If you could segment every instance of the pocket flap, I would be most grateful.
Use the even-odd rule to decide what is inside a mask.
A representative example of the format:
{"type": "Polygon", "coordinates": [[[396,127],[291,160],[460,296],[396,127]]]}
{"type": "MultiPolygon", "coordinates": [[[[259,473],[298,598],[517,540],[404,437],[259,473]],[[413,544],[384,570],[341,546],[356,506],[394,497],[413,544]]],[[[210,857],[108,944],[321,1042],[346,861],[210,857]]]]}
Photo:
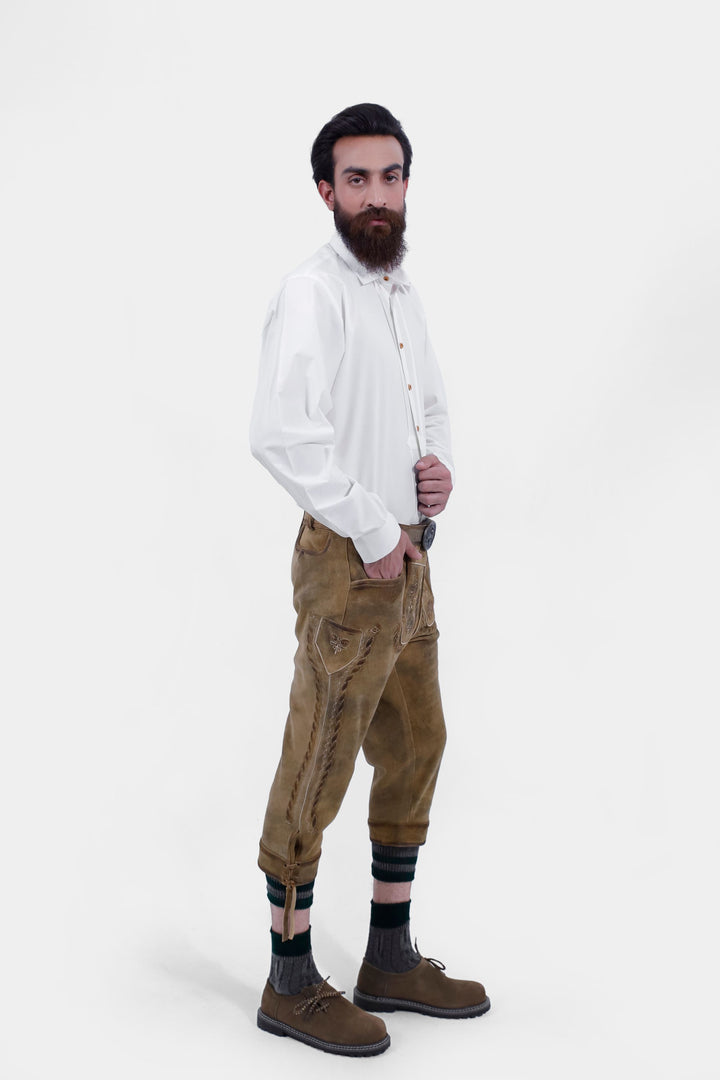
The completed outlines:
{"type": "Polygon", "coordinates": [[[356,659],[358,655],[363,636],[362,631],[342,626],[338,623],[324,617],[320,621],[316,634],[315,643],[327,673],[331,675],[341,670],[356,659]]]}

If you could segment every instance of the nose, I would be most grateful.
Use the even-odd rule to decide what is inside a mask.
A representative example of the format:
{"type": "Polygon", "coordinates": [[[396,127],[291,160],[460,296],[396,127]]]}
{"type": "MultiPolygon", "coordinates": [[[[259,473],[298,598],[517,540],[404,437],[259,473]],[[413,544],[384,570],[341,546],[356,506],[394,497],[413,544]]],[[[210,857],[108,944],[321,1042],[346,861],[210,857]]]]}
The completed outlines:
{"type": "Polygon", "coordinates": [[[382,185],[382,180],[377,178],[368,186],[367,193],[367,206],[377,208],[386,206],[386,195],[382,185]]]}

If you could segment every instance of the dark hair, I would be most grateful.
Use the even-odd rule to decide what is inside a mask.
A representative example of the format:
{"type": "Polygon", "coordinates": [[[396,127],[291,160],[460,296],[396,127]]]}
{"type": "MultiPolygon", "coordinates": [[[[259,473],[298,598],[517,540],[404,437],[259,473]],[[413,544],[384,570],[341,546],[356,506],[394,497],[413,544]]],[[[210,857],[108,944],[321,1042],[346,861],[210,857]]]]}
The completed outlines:
{"type": "Polygon", "coordinates": [[[401,145],[403,152],[403,180],[409,176],[412,153],[411,145],[399,121],[385,107],[375,104],[365,103],[348,107],[337,114],[323,127],[313,143],[311,154],[311,161],[314,181],[317,185],[321,179],[333,185],[334,181],[333,149],[336,142],[344,136],[387,135],[395,137],[401,145]]]}

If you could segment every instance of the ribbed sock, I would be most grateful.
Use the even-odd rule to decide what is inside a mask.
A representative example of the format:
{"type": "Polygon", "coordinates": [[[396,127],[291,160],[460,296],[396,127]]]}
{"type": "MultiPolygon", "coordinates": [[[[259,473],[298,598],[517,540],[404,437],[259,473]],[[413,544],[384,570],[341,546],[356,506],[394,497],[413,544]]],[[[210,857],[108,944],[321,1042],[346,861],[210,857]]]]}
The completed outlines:
{"type": "Polygon", "coordinates": [[[410,936],[410,901],[390,904],[382,904],[371,901],[371,913],[369,934],[365,957],[368,962],[383,971],[398,973],[408,971],[417,966],[422,958],[413,946],[410,936]]]}
{"type": "Polygon", "coordinates": [[[400,882],[408,882],[414,879],[419,847],[408,845],[400,846],[382,845],[372,841],[372,875],[375,879],[391,883],[400,882]]]}
{"type": "MultiPolygon", "coordinates": [[[[286,898],[286,887],[278,880],[266,875],[267,896],[270,903],[284,909],[286,898]]],[[[308,883],[296,886],[296,895],[295,910],[307,909],[312,905],[313,899],[314,880],[308,883]]]]}
{"type": "Polygon", "coordinates": [[[272,954],[269,981],[278,994],[297,995],[306,986],[322,983],[323,979],[315,965],[311,948],[311,935],[310,929],[295,935],[293,939],[283,942],[281,934],[271,930],[272,954]]]}
{"type": "MultiPolygon", "coordinates": [[[[398,973],[408,971],[417,966],[422,958],[412,945],[409,922],[410,900],[396,903],[378,903],[372,900],[369,935],[365,958],[370,964],[384,971],[398,973]]],[[[419,847],[414,845],[384,845],[372,842],[372,876],[377,880],[390,883],[410,882],[414,879],[419,847]]]]}
{"type": "Polygon", "coordinates": [[[410,900],[403,904],[380,904],[370,901],[370,926],[364,958],[374,967],[384,971],[402,972],[417,968],[422,958],[410,941],[410,900]]]}
{"type": "MultiPolygon", "coordinates": [[[[282,941],[282,934],[271,930],[272,955],[269,981],[277,993],[291,995],[299,993],[304,987],[320,983],[324,980],[316,968],[312,954],[310,928],[307,931],[296,933],[292,939],[282,941]]],[[[267,895],[270,903],[280,908],[284,908],[286,897],[286,887],[278,880],[266,875],[267,895]]],[[[314,881],[296,886],[295,910],[307,909],[312,905],[314,881]]]]}

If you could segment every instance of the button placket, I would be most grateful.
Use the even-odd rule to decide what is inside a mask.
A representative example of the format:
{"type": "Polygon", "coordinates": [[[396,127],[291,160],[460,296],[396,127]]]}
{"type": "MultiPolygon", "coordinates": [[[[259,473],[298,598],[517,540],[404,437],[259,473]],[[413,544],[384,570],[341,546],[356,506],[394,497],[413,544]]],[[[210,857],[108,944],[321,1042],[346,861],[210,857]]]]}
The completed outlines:
{"type": "Polygon", "coordinates": [[[390,307],[398,351],[403,373],[404,381],[414,426],[414,433],[421,457],[425,452],[425,443],[420,405],[417,399],[417,392],[412,390],[417,383],[414,371],[414,358],[412,352],[412,347],[403,321],[401,308],[395,292],[390,296],[390,307]]]}

